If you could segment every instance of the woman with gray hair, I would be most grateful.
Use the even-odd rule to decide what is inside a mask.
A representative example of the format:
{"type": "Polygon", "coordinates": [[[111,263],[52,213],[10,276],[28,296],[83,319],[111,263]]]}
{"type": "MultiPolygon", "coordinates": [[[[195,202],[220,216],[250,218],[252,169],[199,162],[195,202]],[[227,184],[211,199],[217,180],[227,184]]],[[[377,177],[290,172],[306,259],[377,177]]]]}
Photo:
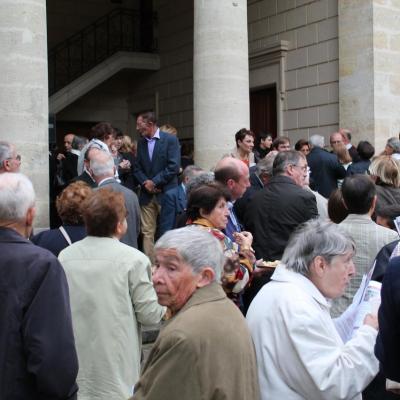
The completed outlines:
{"type": "Polygon", "coordinates": [[[377,318],[368,314],[362,325],[351,340],[344,344],[329,313],[330,300],[342,295],[355,269],[352,259],[354,252],[354,244],[351,238],[336,225],[318,220],[311,220],[298,229],[291,237],[283,255],[282,263],[276,270],[270,283],[264,286],[253,301],[247,314],[248,324],[250,328],[255,346],[258,364],[258,372],[261,390],[261,399],[341,399],[361,399],[361,392],[372,380],[378,372],[378,362],[374,355],[374,346],[378,327],[377,318]]]}

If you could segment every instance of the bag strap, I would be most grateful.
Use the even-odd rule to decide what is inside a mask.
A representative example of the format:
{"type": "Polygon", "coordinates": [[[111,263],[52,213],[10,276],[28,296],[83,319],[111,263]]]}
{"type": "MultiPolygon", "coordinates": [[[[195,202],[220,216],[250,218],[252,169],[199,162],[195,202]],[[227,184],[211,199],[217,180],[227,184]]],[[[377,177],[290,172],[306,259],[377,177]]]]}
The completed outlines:
{"type": "Polygon", "coordinates": [[[71,239],[70,238],[70,237],[62,225],[61,227],[60,225],[59,229],[66,241],[67,241],[68,245],[71,245],[72,243],[71,239]]]}

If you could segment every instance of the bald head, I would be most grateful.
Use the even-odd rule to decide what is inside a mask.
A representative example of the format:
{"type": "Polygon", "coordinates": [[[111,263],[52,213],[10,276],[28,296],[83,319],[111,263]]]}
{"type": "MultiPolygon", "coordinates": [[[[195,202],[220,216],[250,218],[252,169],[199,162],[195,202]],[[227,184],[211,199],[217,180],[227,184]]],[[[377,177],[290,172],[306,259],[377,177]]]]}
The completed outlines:
{"type": "Polygon", "coordinates": [[[246,190],[250,186],[249,177],[249,170],[247,166],[243,161],[236,159],[232,157],[225,157],[219,161],[215,169],[215,180],[226,186],[229,190],[231,194],[232,200],[236,200],[242,196],[246,190]]]}
{"type": "Polygon", "coordinates": [[[99,151],[95,152],[90,152],[90,171],[97,184],[102,180],[110,177],[114,177],[115,171],[114,160],[110,154],[103,151],[99,151]]]}
{"type": "Polygon", "coordinates": [[[330,135],[330,144],[333,150],[334,149],[335,149],[342,146],[344,143],[342,134],[339,132],[335,132],[330,135]]]}

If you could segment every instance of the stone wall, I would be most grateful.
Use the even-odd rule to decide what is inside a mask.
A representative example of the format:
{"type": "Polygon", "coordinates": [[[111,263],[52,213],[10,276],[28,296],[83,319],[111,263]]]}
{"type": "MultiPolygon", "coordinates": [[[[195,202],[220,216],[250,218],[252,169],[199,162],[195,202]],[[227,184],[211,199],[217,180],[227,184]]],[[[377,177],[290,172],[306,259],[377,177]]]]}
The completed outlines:
{"type": "Polygon", "coordinates": [[[288,41],[289,45],[285,64],[284,83],[286,87],[282,110],[283,134],[288,135],[294,142],[301,138],[307,138],[313,134],[321,134],[326,137],[338,128],[339,116],[338,71],[338,4],[336,0],[248,0],[249,50],[250,56],[254,50],[260,51],[263,46],[268,47],[281,40],[288,41]]]}

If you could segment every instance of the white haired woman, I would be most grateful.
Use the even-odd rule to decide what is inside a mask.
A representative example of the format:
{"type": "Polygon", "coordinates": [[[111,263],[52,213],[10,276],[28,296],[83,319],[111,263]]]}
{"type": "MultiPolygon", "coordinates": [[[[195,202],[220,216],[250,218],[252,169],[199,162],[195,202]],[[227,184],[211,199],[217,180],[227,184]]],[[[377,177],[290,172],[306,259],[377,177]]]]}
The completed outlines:
{"type": "Polygon", "coordinates": [[[361,399],[361,392],[372,380],[378,372],[378,362],[374,355],[374,348],[378,325],[376,316],[368,315],[354,337],[345,344],[339,336],[329,312],[330,304],[329,300],[341,296],[355,270],[353,262],[354,246],[352,239],[335,224],[312,219],[293,234],[284,252],[281,265],[276,269],[271,282],[264,286],[253,301],[247,314],[248,324],[251,331],[256,350],[262,399],[304,399],[311,400],[327,399],[361,399]]]}

